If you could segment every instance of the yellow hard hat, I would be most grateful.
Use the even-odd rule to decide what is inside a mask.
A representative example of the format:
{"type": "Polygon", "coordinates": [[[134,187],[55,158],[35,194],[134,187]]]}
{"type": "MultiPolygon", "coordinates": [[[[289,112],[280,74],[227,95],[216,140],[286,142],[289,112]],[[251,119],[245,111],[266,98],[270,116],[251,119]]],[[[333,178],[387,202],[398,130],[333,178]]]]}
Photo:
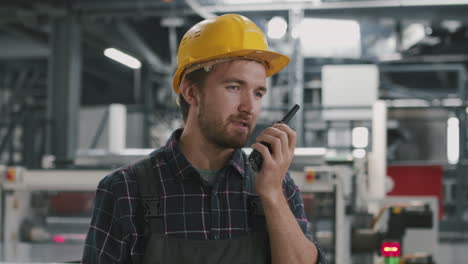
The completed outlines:
{"type": "Polygon", "coordinates": [[[259,61],[265,65],[266,71],[266,75],[270,76],[280,71],[288,64],[290,60],[288,56],[268,50],[268,44],[263,32],[250,20],[243,16],[236,14],[228,14],[208,19],[198,23],[186,32],[181,41],[178,51],[178,60],[177,69],[173,78],[173,86],[174,90],[178,95],[180,82],[184,75],[191,71],[204,67],[206,63],[212,62],[211,65],[217,61],[221,62],[225,58],[247,58],[259,61]]]}

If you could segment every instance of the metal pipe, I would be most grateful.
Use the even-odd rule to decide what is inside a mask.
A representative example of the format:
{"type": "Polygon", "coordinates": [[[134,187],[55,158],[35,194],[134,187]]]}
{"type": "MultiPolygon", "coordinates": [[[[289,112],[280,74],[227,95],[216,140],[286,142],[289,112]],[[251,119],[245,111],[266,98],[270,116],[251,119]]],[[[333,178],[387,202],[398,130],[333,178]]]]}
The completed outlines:
{"type": "Polygon", "coordinates": [[[299,1],[295,2],[286,2],[260,3],[227,5],[223,3],[204,7],[205,11],[213,13],[236,12],[263,11],[271,11],[295,9],[312,10],[357,9],[378,8],[401,7],[441,6],[447,6],[468,5],[468,0],[429,0],[425,1],[413,0],[388,0],[386,1],[352,1],[330,2],[308,2],[304,3],[299,1]]]}
{"type": "Polygon", "coordinates": [[[175,26],[171,26],[167,29],[169,29],[169,46],[171,54],[171,70],[175,70],[177,66],[177,33],[176,28],[175,26]]]}
{"type": "MultiPolygon", "coordinates": [[[[207,5],[201,8],[204,15],[212,14],[218,12],[243,11],[261,11],[284,10],[288,10],[296,8],[305,9],[323,10],[328,9],[341,9],[364,8],[406,7],[433,6],[445,6],[468,5],[468,0],[427,0],[423,1],[417,0],[382,0],[378,1],[353,1],[325,2],[313,1],[304,3],[303,1],[287,2],[276,2],[244,4],[240,4],[232,5],[219,1],[214,5],[207,5]]],[[[126,10],[130,9],[137,10],[146,10],[153,8],[159,10],[164,7],[164,3],[153,1],[144,1],[132,2],[122,1],[118,2],[114,1],[110,6],[108,3],[90,2],[78,3],[73,5],[73,10],[86,11],[86,12],[114,10],[126,10]]],[[[188,0],[185,2],[190,6],[194,1],[188,0]]],[[[199,12],[194,9],[197,13],[203,17],[199,12]]]]}
{"type": "Polygon", "coordinates": [[[118,153],[126,147],[126,126],[127,128],[126,119],[126,112],[127,114],[126,106],[122,104],[111,104],[109,108],[108,127],[108,149],[110,153],[118,153]]]}
{"type": "Polygon", "coordinates": [[[138,34],[128,23],[122,21],[117,23],[117,27],[119,31],[126,40],[145,58],[154,70],[160,72],[165,73],[169,73],[169,68],[160,58],[142,39],[138,34]]]}
{"type": "MultiPolygon", "coordinates": [[[[290,10],[289,19],[291,25],[290,30],[291,37],[293,38],[293,52],[291,64],[289,67],[292,67],[293,70],[289,72],[290,76],[289,81],[290,81],[289,102],[290,107],[296,104],[303,106],[304,102],[303,96],[304,92],[304,59],[301,48],[301,38],[298,36],[292,36],[293,30],[298,31],[302,21],[304,14],[304,10],[298,9],[300,10],[290,10]]],[[[292,125],[296,132],[296,139],[297,141],[296,146],[300,147],[304,147],[304,110],[300,109],[297,114],[297,116],[292,124],[292,125]]]]}
{"type": "Polygon", "coordinates": [[[107,108],[102,117],[97,130],[91,144],[89,148],[91,149],[95,149],[97,146],[100,138],[108,121],[109,115],[109,108],[108,110],[107,108]]]}
{"type": "Polygon", "coordinates": [[[383,199],[386,195],[385,185],[387,162],[386,154],[387,150],[386,145],[387,145],[386,138],[387,108],[385,102],[381,100],[379,100],[374,103],[373,107],[372,128],[372,151],[371,160],[369,163],[369,191],[371,198],[378,199],[383,199]]]}
{"type": "Polygon", "coordinates": [[[18,124],[22,123],[25,117],[25,111],[22,109],[17,115],[17,117],[13,119],[9,126],[7,131],[0,145],[0,161],[4,151],[10,142],[13,137],[13,133],[15,128],[18,124]]]}
{"type": "Polygon", "coordinates": [[[206,8],[202,7],[196,0],[186,0],[186,3],[199,15],[203,18],[206,19],[208,19],[216,16],[213,12],[207,11],[206,8]]]}
{"type": "MultiPolygon", "coordinates": [[[[468,8],[467,3],[458,1],[450,1],[447,3],[444,1],[417,1],[413,1],[402,4],[398,1],[357,1],[335,2],[327,2],[320,5],[313,2],[277,2],[228,5],[224,4],[207,3],[202,9],[206,12],[214,13],[251,12],[286,11],[297,8],[302,8],[307,13],[312,13],[316,17],[331,17],[355,19],[355,17],[364,17],[364,16],[381,18],[383,15],[387,16],[404,18],[408,16],[415,18],[425,18],[430,15],[439,19],[445,18],[450,19],[467,19],[464,10],[468,8]],[[435,7],[429,9],[425,7],[435,7]],[[400,7],[409,7],[404,9],[400,7]],[[387,4],[390,2],[394,4],[387,4]]],[[[122,18],[127,17],[165,17],[168,13],[167,9],[163,9],[163,6],[154,2],[134,3],[113,2],[112,5],[107,4],[86,2],[87,3],[78,3],[73,6],[71,10],[79,12],[82,16],[87,18],[116,17],[122,18]]],[[[188,16],[196,14],[194,10],[184,5],[176,5],[177,14],[181,16],[188,16]]]]}
{"type": "Polygon", "coordinates": [[[466,159],[467,149],[466,151],[467,145],[466,131],[467,127],[467,117],[466,110],[460,107],[457,112],[457,116],[459,120],[459,157],[458,161],[456,165],[456,188],[455,199],[456,203],[455,218],[456,222],[457,230],[463,231],[463,217],[465,206],[465,198],[464,200],[466,182],[465,177],[466,173],[465,166],[462,161],[466,159]]]}
{"type": "Polygon", "coordinates": [[[68,16],[54,19],[52,23],[52,32],[50,46],[52,53],[49,59],[47,118],[51,121],[48,130],[48,141],[49,153],[55,156],[55,166],[62,167],[72,166],[74,160],[78,142],[79,113],[81,92],[82,55],[81,36],[81,25],[77,16],[68,16]]]}

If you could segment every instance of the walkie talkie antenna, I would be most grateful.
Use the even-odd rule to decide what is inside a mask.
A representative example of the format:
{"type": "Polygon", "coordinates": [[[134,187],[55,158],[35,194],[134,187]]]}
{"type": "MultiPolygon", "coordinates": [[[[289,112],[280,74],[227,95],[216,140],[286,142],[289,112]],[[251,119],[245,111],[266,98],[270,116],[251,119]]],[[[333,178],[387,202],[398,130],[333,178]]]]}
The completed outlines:
{"type": "Polygon", "coordinates": [[[297,104],[295,104],[291,110],[284,116],[282,120],[277,123],[283,123],[287,124],[297,111],[299,110],[300,106],[297,104]]]}
{"type": "MultiPolygon", "coordinates": [[[[263,157],[261,153],[257,150],[254,149],[251,153],[248,158],[249,162],[250,163],[253,170],[257,172],[261,169],[263,162],[263,157]]],[[[287,124],[297,111],[299,110],[300,106],[296,103],[291,109],[280,121],[276,122],[277,123],[282,123],[287,124]]],[[[268,149],[271,154],[272,150],[271,145],[265,142],[259,142],[268,147],[268,149]]]]}

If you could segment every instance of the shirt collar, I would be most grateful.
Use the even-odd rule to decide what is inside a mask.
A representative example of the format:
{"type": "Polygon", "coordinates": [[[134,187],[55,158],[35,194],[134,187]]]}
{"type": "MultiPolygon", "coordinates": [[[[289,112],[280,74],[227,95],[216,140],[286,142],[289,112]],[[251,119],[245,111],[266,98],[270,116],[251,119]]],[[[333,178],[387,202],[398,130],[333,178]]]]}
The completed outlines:
{"type": "Polygon", "coordinates": [[[243,149],[236,149],[233,153],[232,157],[231,158],[228,162],[228,165],[232,167],[238,172],[241,177],[245,177],[246,165],[246,154],[241,150],[243,149]]]}
{"type": "MultiPolygon", "coordinates": [[[[179,179],[183,179],[190,176],[194,174],[199,174],[196,170],[192,165],[185,157],[181,151],[179,147],[179,140],[183,130],[182,128],[181,128],[174,131],[171,136],[167,141],[165,147],[165,154],[169,166],[175,175],[179,179]]],[[[237,172],[240,177],[244,178],[246,169],[246,154],[240,149],[235,149],[230,159],[227,161],[226,166],[233,168],[237,172]]]]}

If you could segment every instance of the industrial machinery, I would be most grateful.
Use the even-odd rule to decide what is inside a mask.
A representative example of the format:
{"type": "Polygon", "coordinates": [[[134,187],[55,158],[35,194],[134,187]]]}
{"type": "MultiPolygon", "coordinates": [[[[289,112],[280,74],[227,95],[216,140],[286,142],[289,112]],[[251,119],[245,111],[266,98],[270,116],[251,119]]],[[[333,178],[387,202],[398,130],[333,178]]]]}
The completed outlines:
{"type": "Polygon", "coordinates": [[[2,259],[6,261],[37,262],[62,262],[80,259],[86,233],[89,226],[89,218],[91,214],[93,197],[98,181],[109,171],[101,170],[26,170],[19,167],[4,169],[1,190],[3,216],[2,223],[2,259]]]}
{"type": "Polygon", "coordinates": [[[320,165],[322,166],[305,167],[304,172],[297,171],[292,174],[296,183],[300,187],[303,197],[306,213],[311,225],[310,229],[327,254],[330,263],[393,263],[386,260],[389,254],[383,250],[395,250],[393,246],[388,249],[388,243],[397,243],[399,259],[405,263],[435,264],[437,259],[438,228],[437,219],[438,205],[436,197],[387,197],[383,199],[363,199],[358,186],[356,172],[351,165],[320,165]],[[372,205],[380,209],[374,214],[368,210],[372,205]]]}
{"type": "MultiPolygon", "coordinates": [[[[380,253],[381,247],[393,250],[393,246],[389,247],[384,243],[393,242],[399,243],[400,259],[410,263],[433,264],[436,260],[438,225],[436,219],[439,210],[436,197],[387,197],[383,199],[370,198],[366,187],[367,175],[363,165],[364,159],[352,159],[341,161],[327,162],[327,150],[320,148],[297,148],[291,169],[291,174],[302,193],[307,217],[311,224],[310,229],[326,253],[330,263],[338,264],[353,263],[381,263],[385,256],[380,253]],[[379,209],[372,212],[372,208],[379,209]]],[[[27,170],[17,167],[3,169],[2,176],[3,240],[2,249],[3,259],[7,261],[41,261],[45,262],[68,261],[80,258],[91,212],[93,193],[100,179],[107,174],[110,170],[27,170]]],[[[126,155],[125,162],[132,155],[126,155]]]]}

